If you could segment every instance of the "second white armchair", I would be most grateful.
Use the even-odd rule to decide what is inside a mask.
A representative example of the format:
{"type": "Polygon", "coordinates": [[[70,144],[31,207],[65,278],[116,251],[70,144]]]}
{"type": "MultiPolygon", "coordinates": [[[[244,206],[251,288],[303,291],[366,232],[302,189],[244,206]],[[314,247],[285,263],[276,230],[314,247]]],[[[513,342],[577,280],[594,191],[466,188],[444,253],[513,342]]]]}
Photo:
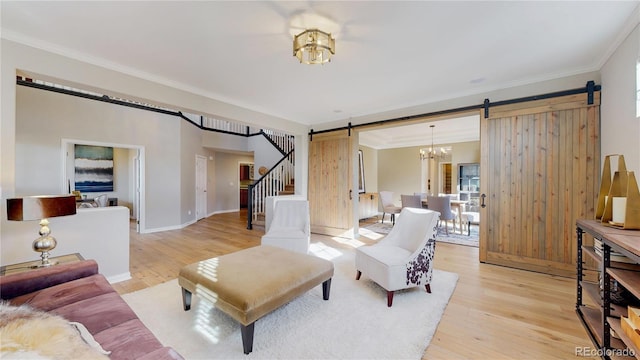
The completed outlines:
{"type": "Polygon", "coordinates": [[[394,291],[420,286],[425,286],[426,292],[430,293],[435,247],[436,224],[439,218],[439,213],[430,210],[405,207],[402,211],[397,223],[386,237],[372,245],[356,248],[355,265],[357,271],[356,281],[364,274],[387,291],[387,306],[392,307],[394,291]]]}

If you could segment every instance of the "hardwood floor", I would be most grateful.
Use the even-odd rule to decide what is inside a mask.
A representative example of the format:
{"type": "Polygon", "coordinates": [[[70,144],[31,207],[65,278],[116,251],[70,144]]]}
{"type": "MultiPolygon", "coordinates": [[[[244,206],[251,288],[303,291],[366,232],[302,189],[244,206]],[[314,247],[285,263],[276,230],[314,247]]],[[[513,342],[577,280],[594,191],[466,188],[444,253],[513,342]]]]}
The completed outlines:
{"type": "MultiPolygon", "coordinates": [[[[435,255],[435,268],[457,273],[459,277],[458,284],[435,334],[422,359],[546,359],[597,358],[593,357],[576,356],[576,348],[593,347],[575,312],[575,279],[571,279],[479,263],[477,248],[438,242],[435,255]]],[[[130,258],[131,280],[114,284],[118,293],[125,293],[156,285],[176,278],[180,267],[190,263],[258,245],[264,232],[261,228],[246,230],[246,211],[211,216],[183,229],[150,234],[131,233],[131,254],[130,258]]],[[[339,247],[346,246],[322,235],[312,235],[312,242],[321,240],[339,247]]],[[[372,240],[362,237],[360,241],[367,243],[372,240]]],[[[416,309],[416,311],[429,311],[429,309],[416,309]]]]}

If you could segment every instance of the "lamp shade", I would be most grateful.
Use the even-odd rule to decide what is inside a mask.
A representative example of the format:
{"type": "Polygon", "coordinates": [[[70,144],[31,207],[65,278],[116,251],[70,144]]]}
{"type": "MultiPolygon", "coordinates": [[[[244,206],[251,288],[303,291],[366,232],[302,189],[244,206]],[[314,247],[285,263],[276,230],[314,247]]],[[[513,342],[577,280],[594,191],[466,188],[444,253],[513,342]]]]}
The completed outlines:
{"type": "Polygon", "coordinates": [[[54,217],[70,215],[76,214],[76,204],[75,195],[71,195],[37,196],[33,196],[18,198],[7,199],[7,214],[8,220],[18,221],[39,220],[54,217]]]}

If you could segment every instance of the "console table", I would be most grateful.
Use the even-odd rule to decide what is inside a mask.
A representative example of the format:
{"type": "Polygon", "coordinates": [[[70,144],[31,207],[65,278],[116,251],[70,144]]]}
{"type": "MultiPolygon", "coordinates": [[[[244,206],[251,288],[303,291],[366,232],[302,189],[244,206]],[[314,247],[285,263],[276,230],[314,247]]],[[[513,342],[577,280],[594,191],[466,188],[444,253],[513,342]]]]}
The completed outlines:
{"type": "MultiPolygon", "coordinates": [[[[116,197],[109,197],[108,200],[108,206],[118,206],[118,198],[116,197]]],[[[77,199],[76,202],[77,203],[91,203],[95,201],[95,199],[93,198],[85,198],[81,199],[77,199]]]]}
{"type": "MultiPolygon", "coordinates": [[[[42,268],[38,266],[41,264],[41,260],[35,260],[14,264],[8,265],[0,267],[0,276],[29,271],[42,268]]],[[[50,261],[54,264],[50,266],[55,266],[61,264],[80,261],[85,259],[78,253],[73,253],[73,254],[51,257],[50,261]]]]}
{"type": "Polygon", "coordinates": [[[627,307],[611,303],[611,279],[615,280],[629,291],[634,296],[640,300],[640,253],[640,231],[632,230],[625,230],[603,225],[600,221],[581,219],[576,221],[577,247],[577,277],[576,312],[589,336],[601,355],[603,359],[617,358],[621,354],[635,354],[635,358],[640,358],[640,351],[624,333],[620,324],[620,316],[627,316],[627,307]],[[585,256],[592,258],[598,265],[598,270],[602,283],[602,290],[598,282],[588,281],[584,276],[584,262],[585,256]],[[602,255],[591,245],[583,244],[583,233],[589,234],[602,243],[602,255]],[[635,262],[631,263],[611,261],[611,251],[620,253],[635,262]],[[585,293],[597,306],[585,305],[582,300],[585,293]],[[610,336],[613,329],[619,338],[610,336]]]}

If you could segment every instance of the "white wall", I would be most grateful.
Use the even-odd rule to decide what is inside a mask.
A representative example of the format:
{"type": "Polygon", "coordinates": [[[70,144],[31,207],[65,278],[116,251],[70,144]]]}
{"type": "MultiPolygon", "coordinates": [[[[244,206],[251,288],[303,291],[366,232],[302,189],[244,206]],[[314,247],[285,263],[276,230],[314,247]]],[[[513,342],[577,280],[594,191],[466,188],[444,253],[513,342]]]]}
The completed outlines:
{"type": "MultiPolygon", "coordinates": [[[[146,156],[145,188],[147,192],[146,215],[148,229],[157,230],[177,228],[190,221],[188,213],[195,205],[189,188],[196,169],[190,170],[188,158],[195,159],[194,144],[225,148],[238,143],[228,137],[206,142],[202,140],[203,133],[197,142],[189,138],[186,152],[182,146],[192,129],[183,128],[181,122],[141,110],[136,113],[129,108],[86,100],[68,98],[64,107],[57,101],[46,100],[28,104],[30,109],[19,110],[29,118],[39,120],[22,124],[28,132],[16,143],[16,123],[17,91],[29,91],[16,84],[16,74],[147,103],[153,103],[185,112],[242,122],[260,128],[282,129],[299,136],[296,140],[296,192],[306,194],[307,150],[306,137],[309,127],[140,78],[117,71],[27,46],[5,39],[0,39],[0,183],[1,213],[6,215],[4,199],[15,196],[17,186],[28,185],[20,190],[26,192],[47,192],[60,193],[62,178],[60,141],[62,137],[117,143],[138,144],[143,143],[146,156]],[[53,125],[50,121],[51,115],[58,116],[65,121],[53,125]],[[41,112],[48,106],[57,107],[55,114],[41,112]],[[79,118],[64,118],[71,113],[79,118]],[[85,105],[86,101],[91,101],[91,110],[85,105]],[[155,142],[145,144],[152,137],[155,142]],[[26,155],[34,149],[37,153],[26,155]]],[[[17,262],[21,259],[4,256],[4,250],[19,241],[5,232],[6,219],[0,222],[0,246],[3,250],[2,264],[17,262]]],[[[210,188],[217,186],[214,151],[203,148],[202,152],[214,159],[209,161],[207,181],[210,188]]],[[[215,203],[215,191],[209,191],[207,197],[208,210],[212,211],[215,203]]],[[[71,232],[80,227],[70,226],[71,232]]]]}
{"type": "Polygon", "coordinates": [[[247,140],[245,137],[237,136],[230,136],[223,133],[216,132],[210,131],[201,131],[201,145],[215,151],[217,150],[228,151],[234,151],[245,152],[249,151],[248,146],[247,140]]]}
{"type": "MultiPolygon", "coordinates": [[[[276,129],[283,129],[292,134],[306,135],[309,127],[279,118],[225,103],[196,94],[132,76],[124,73],[27,46],[1,38],[0,46],[0,120],[0,194],[3,199],[14,195],[16,182],[15,175],[15,132],[16,90],[15,77],[17,73],[30,77],[65,84],[79,88],[140,101],[154,103],[185,112],[242,122],[258,127],[264,127],[276,129]]],[[[299,146],[297,152],[299,160],[306,162],[306,146],[299,146]]],[[[306,169],[302,163],[299,170],[306,169]]],[[[181,213],[181,208],[175,214],[181,213]]],[[[139,135],[147,132],[141,131],[139,135]]]]}
{"type": "Polygon", "coordinates": [[[15,190],[18,195],[51,194],[58,194],[65,188],[60,147],[62,139],[79,139],[93,142],[130,144],[144,147],[146,156],[145,163],[145,191],[146,195],[145,232],[158,228],[175,227],[182,225],[181,208],[175,204],[181,204],[181,140],[180,135],[182,121],[173,116],[106,103],[18,85],[16,92],[17,101],[15,141],[16,145],[15,158],[16,163],[15,174],[16,183],[15,190]]]}
{"type": "Polygon", "coordinates": [[[609,154],[623,154],[628,170],[635,172],[638,179],[640,170],[640,120],[636,116],[636,64],[640,56],[640,27],[637,26],[602,67],[601,132],[601,144],[603,157],[609,154]]]}
{"type": "Polygon", "coordinates": [[[196,193],[195,189],[196,181],[196,168],[195,164],[196,160],[196,155],[201,155],[207,157],[207,152],[197,140],[199,139],[202,131],[198,128],[184,121],[180,121],[180,137],[181,147],[178,171],[180,176],[180,191],[179,195],[180,213],[180,224],[183,225],[195,222],[196,208],[195,210],[196,199],[195,201],[196,193]]]}
{"type": "Polygon", "coordinates": [[[410,147],[390,149],[378,150],[378,169],[379,169],[377,181],[379,191],[390,191],[394,192],[393,201],[400,206],[400,194],[411,194],[421,191],[422,172],[421,162],[419,155],[420,146],[417,147],[410,147]]]}
{"type": "Polygon", "coordinates": [[[248,138],[248,149],[253,152],[254,172],[254,179],[258,179],[262,176],[257,172],[262,165],[269,169],[274,166],[277,162],[281,160],[283,156],[281,152],[276,149],[265,137],[261,135],[253,136],[248,138]]]}
{"type": "MultiPolygon", "coordinates": [[[[587,82],[593,80],[596,84],[600,84],[600,73],[597,71],[592,71],[565,77],[547,80],[529,84],[500,89],[489,88],[484,91],[476,94],[449,99],[445,99],[436,102],[374,114],[350,118],[348,121],[355,125],[404,117],[412,115],[412,116],[476,105],[481,105],[486,97],[493,102],[549,93],[559,91],[577,88],[586,88],[587,82]]],[[[334,122],[318,124],[314,124],[311,126],[315,131],[319,131],[339,127],[347,126],[347,120],[334,122]]],[[[474,110],[473,114],[478,114],[474,110]]]]}
{"type": "MultiPolygon", "coordinates": [[[[130,279],[129,264],[129,212],[127,208],[118,206],[101,208],[79,209],[76,215],[53,218],[49,218],[51,235],[57,239],[58,246],[50,252],[51,257],[74,253],[79,253],[86,259],[94,259],[98,264],[100,272],[112,282],[130,279]]],[[[7,221],[3,215],[2,224],[3,237],[2,242],[2,251],[0,255],[0,263],[8,264],[39,259],[41,253],[32,251],[31,243],[38,237],[39,226],[37,221],[7,221]]]]}
{"type": "MultiPolygon", "coordinates": [[[[431,146],[426,145],[402,148],[378,150],[377,155],[378,162],[377,167],[379,169],[377,181],[378,191],[385,190],[394,192],[394,200],[400,205],[400,194],[412,194],[415,192],[422,192],[422,165],[419,156],[419,149],[431,146]]],[[[469,142],[449,144],[440,144],[437,146],[450,146],[452,150],[451,165],[452,163],[452,184],[454,193],[457,179],[457,164],[462,163],[479,163],[480,159],[480,141],[469,142]]],[[[440,165],[437,165],[435,174],[432,178],[432,192],[437,194],[439,187],[439,169],[440,165]]]]}

